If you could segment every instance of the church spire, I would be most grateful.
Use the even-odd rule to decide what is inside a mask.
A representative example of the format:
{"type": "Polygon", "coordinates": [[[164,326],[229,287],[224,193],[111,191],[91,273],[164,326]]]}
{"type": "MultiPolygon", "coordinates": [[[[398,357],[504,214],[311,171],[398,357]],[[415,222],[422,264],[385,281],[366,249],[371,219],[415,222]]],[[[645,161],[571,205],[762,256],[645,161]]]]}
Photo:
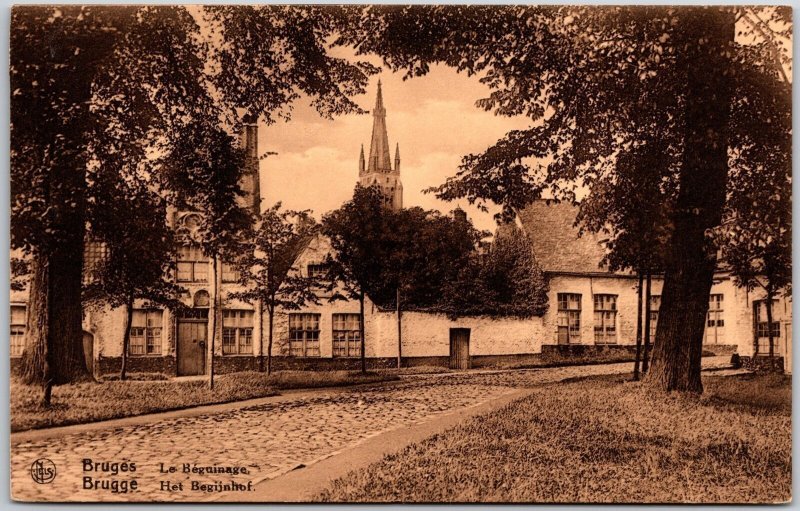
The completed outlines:
{"type": "Polygon", "coordinates": [[[365,160],[364,147],[362,143],[361,147],[359,161],[359,174],[363,174],[365,171],[365,160]]]}
{"type": "Polygon", "coordinates": [[[399,147],[399,143],[396,144],[395,161],[395,172],[399,173],[400,169],[400,158],[399,147]]]}
{"type": "Polygon", "coordinates": [[[390,152],[386,124],[386,111],[383,102],[381,83],[379,79],[375,108],[373,110],[373,125],[372,136],[369,155],[368,168],[369,172],[391,172],[391,167],[390,152]]]}

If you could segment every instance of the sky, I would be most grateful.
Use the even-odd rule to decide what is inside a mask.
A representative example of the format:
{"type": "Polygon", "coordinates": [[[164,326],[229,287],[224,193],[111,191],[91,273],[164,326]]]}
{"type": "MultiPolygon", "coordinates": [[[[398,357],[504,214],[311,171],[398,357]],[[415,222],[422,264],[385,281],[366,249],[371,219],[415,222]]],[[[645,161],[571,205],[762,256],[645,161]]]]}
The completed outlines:
{"type": "MultiPolygon", "coordinates": [[[[362,108],[371,111],[375,103],[378,78],[382,83],[384,102],[387,113],[387,130],[393,159],[395,145],[399,142],[401,161],[401,179],[404,190],[403,203],[405,207],[419,206],[428,209],[436,209],[446,213],[458,206],[465,210],[477,228],[494,231],[495,225],[492,215],[496,210],[485,213],[463,201],[445,202],[421,191],[425,188],[442,184],[447,177],[455,174],[462,157],[468,153],[480,153],[510,130],[528,127],[530,121],[522,117],[512,118],[496,116],[475,106],[475,101],[488,95],[490,90],[476,79],[442,66],[432,68],[427,76],[404,81],[401,73],[392,73],[386,70],[371,78],[366,94],[354,98],[362,108]]],[[[318,220],[325,213],[338,207],[351,197],[358,177],[358,163],[361,144],[368,155],[372,128],[372,114],[339,116],[333,120],[322,119],[306,100],[297,102],[291,120],[269,126],[259,125],[259,152],[276,152],[260,161],[261,188],[265,206],[270,206],[280,200],[287,209],[311,209],[318,220]]]]}

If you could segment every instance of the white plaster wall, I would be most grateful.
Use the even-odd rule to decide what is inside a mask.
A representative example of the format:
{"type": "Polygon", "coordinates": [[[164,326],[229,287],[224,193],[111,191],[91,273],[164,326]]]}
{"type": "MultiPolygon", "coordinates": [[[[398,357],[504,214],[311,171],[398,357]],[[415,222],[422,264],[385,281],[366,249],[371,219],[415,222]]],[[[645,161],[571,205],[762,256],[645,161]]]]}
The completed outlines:
{"type": "MultiPolygon", "coordinates": [[[[470,334],[469,349],[470,355],[508,355],[540,353],[544,331],[542,319],[538,317],[526,318],[495,318],[483,316],[452,319],[443,314],[416,312],[404,312],[402,316],[402,351],[404,357],[449,356],[451,328],[467,328],[471,330],[470,334]]],[[[380,356],[391,357],[397,355],[397,319],[395,313],[381,313],[381,322],[383,337],[380,356]]]]}
{"type": "MultiPolygon", "coordinates": [[[[449,356],[451,328],[470,328],[470,355],[507,355],[540,353],[544,330],[542,319],[536,317],[527,319],[507,318],[474,317],[452,320],[442,314],[415,312],[403,312],[402,317],[402,353],[404,357],[449,356]]],[[[333,356],[332,335],[332,313],[359,313],[358,303],[353,301],[305,307],[299,311],[281,311],[275,318],[273,355],[278,356],[288,354],[288,312],[311,312],[320,314],[320,357],[324,358],[333,356]]],[[[379,311],[371,302],[365,305],[365,333],[366,341],[365,352],[367,357],[396,357],[398,352],[397,317],[395,313],[379,311]]]]}
{"type": "MultiPolygon", "coordinates": [[[[753,312],[753,302],[765,299],[766,294],[763,288],[759,287],[751,291],[740,288],[736,288],[731,280],[727,280],[713,286],[712,293],[717,289],[729,293],[735,300],[729,313],[725,308],[724,317],[726,324],[726,343],[737,345],[737,353],[743,356],[752,356],[754,351],[753,312]]],[[[782,355],[787,351],[791,351],[790,346],[787,350],[786,342],[791,343],[792,297],[780,295],[775,298],[777,303],[773,306],[774,321],[781,322],[780,337],[775,339],[775,351],[776,355],[782,355]]],[[[762,348],[759,354],[767,354],[762,348]]],[[[723,300],[728,300],[728,293],[723,300]]]]}
{"type": "MultiPolygon", "coordinates": [[[[581,335],[579,344],[594,345],[594,294],[617,294],[617,345],[635,345],[637,316],[637,291],[638,279],[634,276],[599,277],[556,275],[551,277],[548,296],[549,306],[544,318],[545,329],[544,344],[558,344],[557,331],[558,293],[572,293],[581,294],[581,335]]],[[[651,285],[651,295],[661,295],[662,283],[660,279],[653,279],[651,285]]]]}
{"type": "MultiPolygon", "coordinates": [[[[618,294],[617,311],[618,344],[627,345],[635,344],[637,303],[636,294],[637,279],[633,276],[629,277],[600,277],[555,275],[550,279],[549,308],[544,317],[545,330],[544,344],[557,344],[557,293],[577,293],[582,295],[581,332],[581,344],[594,344],[594,313],[593,294],[618,294]]],[[[753,351],[753,301],[765,299],[765,292],[760,288],[750,291],[737,287],[732,279],[726,274],[718,274],[715,278],[710,293],[723,295],[723,317],[725,325],[720,344],[737,346],[737,352],[742,355],[751,356],[753,351]]],[[[781,331],[782,341],[776,344],[776,351],[784,348],[783,340],[791,330],[791,297],[780,296],[776,307],[779,311],[782,327],[781,331]]],[[[662,295],[663,280],[653,278],[651,295],[662,295]]],[[[712,346],[710,338],[706,346],[712,346]]]]}

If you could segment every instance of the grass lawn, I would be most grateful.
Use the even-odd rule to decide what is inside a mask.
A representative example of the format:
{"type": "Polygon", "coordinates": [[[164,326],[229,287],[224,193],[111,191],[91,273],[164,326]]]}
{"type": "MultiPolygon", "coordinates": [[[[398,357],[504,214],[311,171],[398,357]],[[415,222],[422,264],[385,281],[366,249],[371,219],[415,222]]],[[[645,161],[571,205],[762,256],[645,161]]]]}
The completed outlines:
{"type": "Polygon", "coordinates": [[[594,378],[536,388],[531,395],[491,413],[473,419],[333,482],[318,498],[324,501],[423,502],[487,502],[682,503],[785,502],[791,498],[791,378],[777,375],[704,378],[706,391],[701,397],[649,393],[637,383],[626,382],[622,376],[594,378]]]}
{"type": "Polygon", "coordinates": [[[41,392],[40,387],[24,385],[12,377],[10,391],[11,432],[24,430],[85,423],[210,404],[230,402],[275,395],[281,390],[288,389],[351,385],[399,379],[396,375],[339,371],[322,372],[280,371],[268,376],[264,373],[246,372],[220,375],[215,378],[215,389],[210,391],[205,380],[182,381],[147,379],[134,379],[123,381],[106,381],[99,383],[83,383],[53,387],[52,406],[46,410],[40,406],[41,392]]]}

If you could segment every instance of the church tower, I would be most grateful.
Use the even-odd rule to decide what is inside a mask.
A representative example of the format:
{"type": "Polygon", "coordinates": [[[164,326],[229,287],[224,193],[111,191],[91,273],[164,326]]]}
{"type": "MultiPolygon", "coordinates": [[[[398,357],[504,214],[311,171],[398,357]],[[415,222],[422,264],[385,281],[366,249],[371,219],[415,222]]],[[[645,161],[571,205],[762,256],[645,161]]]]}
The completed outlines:
{"type": "Polygon", "coordinates": [[[400,179],[400,166],[399,143],[396,147],[394,169],[392,168],[386,123],[386,112],[383,102],[381,83],[379,79],[376,103],[373,112],[373,127],[368,159],[365,159],[364,148],[362,144],[359,162],[359,183],[364,187],[376,185],[380,186],[384,194],[386,206],[394,210],[402,209],[402,185],[400,179]]]}

